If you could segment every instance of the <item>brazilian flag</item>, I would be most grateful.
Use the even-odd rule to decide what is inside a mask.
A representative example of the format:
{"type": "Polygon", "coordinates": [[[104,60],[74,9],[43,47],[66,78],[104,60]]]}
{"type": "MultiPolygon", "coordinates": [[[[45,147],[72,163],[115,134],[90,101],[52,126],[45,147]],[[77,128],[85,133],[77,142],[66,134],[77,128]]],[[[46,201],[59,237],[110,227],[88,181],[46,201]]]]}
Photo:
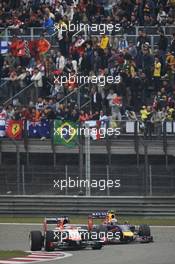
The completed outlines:
{"type": "Polygon", "coordinates": [[[64,145],[68,147],[74,147],[77,145],[78,135],[78,128],[77,124],[76,124],[72,122],[66,121],[54,120],[54,134],[53,143],[56,145],[64,145]]]}

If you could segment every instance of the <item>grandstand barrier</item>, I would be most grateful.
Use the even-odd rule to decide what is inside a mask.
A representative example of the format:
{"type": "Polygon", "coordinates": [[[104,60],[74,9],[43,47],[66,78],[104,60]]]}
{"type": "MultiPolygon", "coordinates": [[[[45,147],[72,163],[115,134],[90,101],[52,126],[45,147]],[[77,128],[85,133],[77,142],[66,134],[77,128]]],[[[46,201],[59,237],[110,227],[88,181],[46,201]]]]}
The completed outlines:
{"type": "Polygon", "coordinates": [[[175,197],[156,197],[138,196],[116,197],[107,197],[105,196],[101,197],[95,196],[91,197],[69,196],[8,196],[4,196],[0,195],[0,215],[11,216],[44,216],[73,215],[87,215],[95,211],[103,211],[111,209],[115,210],[119,216],[156,216],[175,217],[175,197]]]}
{"type": "MultiPolygon", "coordinates": [[[[108,116],[107,120],[102,122],[106,124],[106,130],[105,134],[99,130],[101,128],[99,120],[89,120],[86,122],[74,122],[77,128],[78,133],[81,131],[81,135],[84,136],[83,131],[78,130],[81,125],[89,124],[90,132],[90,138],[94,141],[99,141],[104,140],[108,136],[109,139],[115,139],[120,140],[124,136],[132,137],[135,135],[142,136],[146,139],[154,139],[161,140],[165,136],[172,138],[172,141],[175,137],[175,121],[167,120],[160,122],[155,123],[150,121],[144,122],[138,117],[138,120],[134,120],[128,119],[128,121],[126,117],[122,120],[112,120],[111,116],[108,116]],[[91,131],[92,128],[95,128],[100,131],[100,136],[99,140],[95,140],[91,131]],[[107,135],[108,132],[108,128],[113,128],[113,134],[107,135]]],[[[23,120],[23,123],[21,136],[17,141],[26,137],[29,138],[40,139],[44,136],[48,139],[52,138],[53,133],[54,120],[44,118],[39,121],[33,121],[23,120]],[[36,135],[32,130],[37,130],[36,135]],[[38,126],[41,127],[38,132],[38,126]]],[[[30,93],[34,91],[35,88],[32,83],[31,85],[25,88],[30,93]],[[27,89],[30,88],[31,90],[27,89]]],[[[8,139],[8,135],[4,132],[4,136],[0,135],[0,139],[3,140],[4,137],[8,139]]],[[[10,102],[16,98],[14,97],[6,101],[5,104],[10,102]]],[[[62,120],[62,124],[71,122],[72,121],[66,120],[62,120]]],[[[0,119],[2,121],[8,125],[8,120],[0,119]]],[[[5,131],[5,127],[0,129],[0,132],[5,131]]],[[[18,120],[14,120],[13,123],[18,123],[18,120]]],[[[89,101],[86,102],[89,104],[89,101]]]]}

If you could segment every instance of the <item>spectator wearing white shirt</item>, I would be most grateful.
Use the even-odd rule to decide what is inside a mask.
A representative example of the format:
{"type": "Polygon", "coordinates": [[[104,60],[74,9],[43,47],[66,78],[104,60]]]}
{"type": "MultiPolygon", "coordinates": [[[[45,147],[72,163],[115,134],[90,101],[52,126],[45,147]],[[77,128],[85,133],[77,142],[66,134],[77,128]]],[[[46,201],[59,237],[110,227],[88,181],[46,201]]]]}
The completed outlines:
{"type": "Polygon", "coordinates": [[[23,67],[22,72],[18,77],[17,75],[17,78],[19,81],[20,88],[24,88],[25,86],[25,79],[27,75],[27,72],[25,68],[24,69],[23,67]]]}
{"type": "Polygon", "coordinates": [[[62,52],[58,52],[57,54],[56,63],[56,68],[60,70],[64,70],[63,69],[65,66],[65,57],[60,53],[62,52]]]}
{"type": "MultiPolygon", "coordinates": [[[[35,68],[33,74],[31,78],[31,81],[34,81],[34,85],[36,89],[36,91],[35,89],[36,95],[35,93],[36,97],[41,94],[41,91],[43,87],[42,73],[37,69],[39,68],[35,68]]],[[[34,95],[34,94],[30,95],[33,97],[32,99],[34,99],[34,95]]]]}
{"type": "Polygon", "coordinates": [[[166,25],[167,20],[167,16],[168,17],[166,12],[164,11],[162,7],[161,6],[159,12],[157,16],[157,21],[158,21],[160,25],[166,25]]]}

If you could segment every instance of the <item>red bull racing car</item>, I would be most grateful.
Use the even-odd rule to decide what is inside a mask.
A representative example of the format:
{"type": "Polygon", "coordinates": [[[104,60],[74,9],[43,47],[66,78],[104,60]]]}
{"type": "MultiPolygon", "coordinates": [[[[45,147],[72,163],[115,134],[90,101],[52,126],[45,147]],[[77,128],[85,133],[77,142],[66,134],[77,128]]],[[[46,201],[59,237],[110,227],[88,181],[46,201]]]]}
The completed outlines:
{"type": "Polygon", "coordinates": [[[140,224],[142,225],[136,226],[132,225],[127,222],[123,224],[119,224],[115,215],[114,211],[106,211],[102,212],[98,212],[92,213],[89,217],[88,224],[89,222],[89,230],[93,230],[95,229],[99,232],[103,232],[106,234],[103,239],[103,243],[106,244],[127,243],[131,242],[135,242],[146,243],[153,242],[153,236],[151,235],[151,231],[149,226],[145,224],[140,224]],[[102,219],[102,224],[98,225],[94,225],[93,220],[95,219],[102,219]]]}

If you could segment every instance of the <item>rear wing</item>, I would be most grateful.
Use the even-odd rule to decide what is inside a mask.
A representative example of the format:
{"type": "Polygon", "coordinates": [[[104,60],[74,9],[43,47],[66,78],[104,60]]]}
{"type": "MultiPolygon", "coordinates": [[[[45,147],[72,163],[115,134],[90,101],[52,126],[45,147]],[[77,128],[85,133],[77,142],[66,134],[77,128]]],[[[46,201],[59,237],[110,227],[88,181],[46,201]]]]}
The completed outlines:
{"type": "Polygon", "coordinates": [[[46,224],[57,224],[62,221],[67,222],[68,224],[69,220],[69,217],[67,216],[58,216],[60,217],[49,218],[45,218],[44,221],[46,224]]]}
{"type": "Polygon", "coordinates": [[[92,230],[94,225],[94,221],[92,220],[97,219],[101,219],[103,220],[103,224],[111,223],[113,219],[115,219],[116,216],[114,211],[112,210],[107,210],[109,211],[105,210],[107,211],[99,211],[93,212],[90,216],[89,214],[88,221],[88,230],[92,230]]]}
{"type": "Polygon", "coordinates": [[[97,211],[92,213],[89,217],[92,217],[94,219],[105,219],[106,217],[115,218],[115,212],[112,210],[107,210],[105,211],[97,211]]]}
{"type": "Polygon", "coordinates": [[[69,217],[67,216],[59,216],[61,217],[47,218],[44,219],[43,228],[45,232],[48,230],[48,225],[62,226],[63,228],[64,224],[68,224],[70,221],[69,222],[69,217]]]}
{"type": "Polygon", "coordinates": [[[91,217],[94,219],[105,219],[108,213],[108,211],[98,211],[94,212],[90,215],[88,216],[91,217]]]}

